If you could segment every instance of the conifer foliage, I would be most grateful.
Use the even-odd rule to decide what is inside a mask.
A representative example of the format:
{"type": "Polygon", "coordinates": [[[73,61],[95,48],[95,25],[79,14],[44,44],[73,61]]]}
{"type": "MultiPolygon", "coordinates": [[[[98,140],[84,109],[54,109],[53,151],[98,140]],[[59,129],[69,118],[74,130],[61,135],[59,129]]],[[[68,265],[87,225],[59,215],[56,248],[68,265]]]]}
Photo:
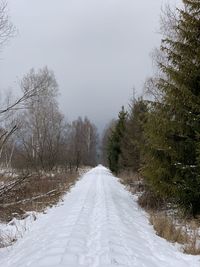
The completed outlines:
{"type": "Polygon", "coordinates": [[[142,154],[142,148],[145,142],[144,137],[144,124],[146,120],[147,112],[147,102],[140,98],[138,99],[133,99],[129,106],[129,112],[125,112],[124,107],[122,109],[119,114],[118,119],[115,124],[111,124],[110,129],[107,129],[106,133],[109,133],[109,137],[106,136],[107,142],[106,141],[108,163],[109,167],[113,172],[118,173],[125,170],[133,172],[138,172],[141,166],[143,157],[142,154]]]}
{"type": "Polygon", "coordinates": [[[108,159],[109,167],[113,172],[118,173],[118,172],[120,168],[120,157],[122,152],[121,149],[121,143],[123,139],[125,131],[127,115],[127,113],[124,109],[124,107],[121,108],[123,109],[119,112],[118,119],[118,120],[114,129],[112,130],[111,135],[108,141],[107,149],[108,155],[108,159]]]}
{"type": "Polygon", "coordinates": [[[161,103],[153,103],[147,124],[145,128],[147,141],[146,151],[146,162],[143,173],[150,185],[157,194],[169,198],[194,214],[200,212],[200,0],[183,0],[184,8],[177,11],[177,15],[176,22],[170,25],[173,35],[166,35],[161,45],[161,50],[163,54],[162,61],[158,63],[163,76],[159,78],[156,86],[163,96],[161,103]]]}
{"type": "Polygon", "coordinates": [[[126,129],[123,140],[122,141],[121,147],[122,152],[121,157],[121,169],[127,170],[133,172],[138,172],[140,169],[142,165],[143,160],[142,151],[145,141],[144,134],[144,125],[146,121],[147,117],[147,110],[148,112],[147,105],[147,101],[145,101],[141,98],[137,99],[134,98],[131,102],[129,106],[129,110],[128,117],[126,121],[126,129]]]}

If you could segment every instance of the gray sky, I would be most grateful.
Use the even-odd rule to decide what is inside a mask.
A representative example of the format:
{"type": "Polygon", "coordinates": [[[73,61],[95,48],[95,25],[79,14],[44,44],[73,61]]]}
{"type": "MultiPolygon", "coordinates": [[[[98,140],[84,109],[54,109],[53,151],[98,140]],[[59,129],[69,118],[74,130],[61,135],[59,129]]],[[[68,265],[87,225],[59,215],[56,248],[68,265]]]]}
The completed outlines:
{"type": "Polygon", "coordinates": [[[144,81],[152,72],[152,61],[150,55],[152,49],[160,44],[159,25],[161,6],[168,1],[174,5],[181,0],[63,0],[8,0],[11,18],[19,33],[1,53],[0,68],[1,75],[0,84],[1,89],[11,88],[16,91],[16,82],[33,67],[37,69],[46,65],[54,71],[59,85],[61,94],[59,100],[61,109],[70,121],[79,115],[83,116],[87,115],[101,130],[109,120],[116,116],[122,105],[127,104],[132,95],[132,87],[136,88],[137,94],[141,94],[144,81]]]}

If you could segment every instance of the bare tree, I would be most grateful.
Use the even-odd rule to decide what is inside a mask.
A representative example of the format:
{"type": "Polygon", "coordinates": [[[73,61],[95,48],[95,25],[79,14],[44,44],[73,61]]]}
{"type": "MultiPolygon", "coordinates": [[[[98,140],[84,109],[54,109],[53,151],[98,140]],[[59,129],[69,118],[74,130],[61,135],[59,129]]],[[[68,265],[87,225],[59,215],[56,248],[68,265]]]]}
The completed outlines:
{"type": "Polygon", "coordinates": [[[15,34],[16,30],[14,26],[11,22],[8,14],[7,3],[5,1],[1,0],[0,3],[0,48],[2,48],[2,46],[6,44],[9,39],[15,34]]]}
{"type": "Polygon", "coordinates": [[[83,120],[80,116],[77,120],[73,121],[70,127],[70,132],[68,148],[68,155],[69,155],[68,159],[70,163],[70,167],[75,166],[75,167],[77,171],[80,166],[81,165],[86,165],[93,166],[96,164],[97,160],[97,153],[98,135],[97,130],[94,124],[93,125],[87,117],[83,120]]]}
{"type": "Polygon", "coordinates": [[[9,138],[19,129],[20,121],[23,121],[19,118],[22,110],[27,110],[31,108],[33,109],[38,102],[41,94],[46,98],[48,93],[46,89],[51,87],[51,94],[55,94],[57,89],[57,85],[53,76],[46,67],[44,69],[40,70],[38,76],[33,69],[29,74],[24,77],[20,83],[20,86],[22,90],[22,95],[15,100],[9,95],[4,101],[0,108],[0,125],[1,129],[0,134],[0,159],[2,154],[3,149],[9,138]]]}
{"type": "MultiPolygon", "coordinates": [[[[155,48],[152,52],[151,54],[153,63],[154,71],[154,75],[153,79],[152,77],[147,79],[144,85],[144,94],[151,98],[155,103],[161,103],[165,94],[166,93],[162,92],[158,85],[160,81],[161,80],[165,80],[165,75],[162,70],[162,66],[166,66],[169,64],[171,64],[169,60],[168,55],[162,45],[160,49],[155,48]]],[[[163,43],[165,43],[167,47],[168,46],[166,42],[166,41],[171,39],[179,41],[178,40],[178,29],[177,25],[179,20],[179,18],[176,11],[173,9],[167,4],[162,10],[162,14],[160,20],[160,33],[163,37],[163,43]]]]}
{"type": "Polygon", "coordinates": [[[162,10],[162,14],[160,20],[160,33],[166,38],[172,39],[173,38],[177,39],[178,37],[178,30],[179,16],[176,9],[172,8],[169,4],[166,4],[164,8],[162,10]]]}
{"type": "Polygon", "coordinates": [[[22,161],[24,165],[40,170],[51,170],[58,165],[63,141],[63,134],[65,131],[66,124],[63,115],[60,113],[56,99],[58,88],[53,72],[49,71],[46,67],[38,71],[37,73],[33,70],[27,75],[25,77],[22,82],[22,90],[29,91],[36,87],[38,91],[36,98],[30,98],[27,102],[27,108],[22,115],[22,125],[18,133],[19,144],[18,147],[18,151],[21,151],[22,161]]]}
{"type": "Polygon", "coordinates": [[[150,96],[150,98],[153,98],[153,101],[158,103],[162,102],[163,95],[162,93],[157,86],[157,85],[159,78],[160,77],[156,77],[152,78],[153,77],[149,78],[145,81],[145,82],[143,90],[144,90],[144,95],[150,96]]]}
{"type": "Polygon", "coordinates": [[[90,120],[86,117],[84,120],[84,129],[85,147],[85,153],[84,157],[83,162],[84,165],[95,166],[97,162],[97,150],[98,138],[98,134],[96,126],[90,122],[90,120]]]}

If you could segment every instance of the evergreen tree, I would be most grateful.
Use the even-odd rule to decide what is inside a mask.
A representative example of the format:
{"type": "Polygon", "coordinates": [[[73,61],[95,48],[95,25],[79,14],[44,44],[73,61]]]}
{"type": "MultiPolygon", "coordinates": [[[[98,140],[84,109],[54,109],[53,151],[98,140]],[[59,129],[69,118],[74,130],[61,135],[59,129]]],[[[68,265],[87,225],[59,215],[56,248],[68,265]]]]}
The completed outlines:
{"type": "Polygon", "coordinates": [[[111,135],[108,141],[107,154],[108,152],[108,161],[110,170],[116,173],[118,173],[120,169],[120,164],[119,166],[120,161],[121,149],[121,143],[125,133],[126,125],[127,111],[126,113],[123,106],[122,109],[119,113],[117,122],[115,128],[112,130],[111,135]]]}
{"type": "Polygon", "coordinates": [[[138,172],[141,166],[142,162],[142,148],[145,140],[144,139],[144,124],[146,120],[147,108],[147,102],[145,101],[141,98],[137,99],[139,100],[133,99],[130,105],[130,109],[126,125],[126,131],[124,135],[124,137],[122,141],[122,148],[121,163],[124,169],[129,170],[134,172],[138,172]]]}
{"type": "Polygon", "coordinates": [[[108,167],[109,166],[108,159],[108,145],[109,139],[116,124],[116,120],[112,119],[114,120],[111,120],[104,130],[103,132],[103,136],[102,136],[100,148],[101,150],[100,157],[100,161],[103,165],[108,167]]]}
{"type": "Polygon", "coordinates": [[[174,34],[166,37],[162,42],[161,49],[164,56],[164,62],[160,62],[159,67],[163,75],[158,81],[157,87],[163,95],[162,103],[154,103],[152,106],[146,129],[146,136],[148,140],[146,148],[146,164],[143,172],[149,183],[156,193],[171,199],[185,208],[190,210],[194,215],[200,212],[200,0],[183,0],[184,8],[178,11],[178,16],[176,22],[170,27],[174,34]]]}

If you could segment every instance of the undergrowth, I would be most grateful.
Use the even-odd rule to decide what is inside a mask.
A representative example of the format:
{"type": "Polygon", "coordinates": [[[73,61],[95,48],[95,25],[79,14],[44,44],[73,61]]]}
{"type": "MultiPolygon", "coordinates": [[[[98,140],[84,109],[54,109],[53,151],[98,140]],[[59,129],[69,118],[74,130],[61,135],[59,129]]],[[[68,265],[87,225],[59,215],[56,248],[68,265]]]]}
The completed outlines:
{"type": "Polygon", "coordinates": [[[48,207],[50,207],[58,203],[67,190],[68,191],[78,178],[78,174],[76,172],[72,173],[66,173],[58,174],[60,173],[37,175],[33,175],[15,188],[6,194],[0,201],[0,221],[5,223],[11,221],[14,217],[18,219],[22,219],[26,217],[26,213],[30,211],[43,212],[48,207]]]}
{"type": "Polygon", "coordinates": [[[127,188],[130,191],[138,196],[138,203],[140,207],[144,209],[149,215],[149,221],[152,225],[157,235],[173,243],[177,243],[181,245],[181,249],[184,253],[194,255],[200,255],[200,217],[195,218],[186,216],[176,207],[172,206],[170,202],[153,193],[148,187],[146,187],[141,176],[138,173],[124,172],[120,174],[120,180],[127,188]]]}

